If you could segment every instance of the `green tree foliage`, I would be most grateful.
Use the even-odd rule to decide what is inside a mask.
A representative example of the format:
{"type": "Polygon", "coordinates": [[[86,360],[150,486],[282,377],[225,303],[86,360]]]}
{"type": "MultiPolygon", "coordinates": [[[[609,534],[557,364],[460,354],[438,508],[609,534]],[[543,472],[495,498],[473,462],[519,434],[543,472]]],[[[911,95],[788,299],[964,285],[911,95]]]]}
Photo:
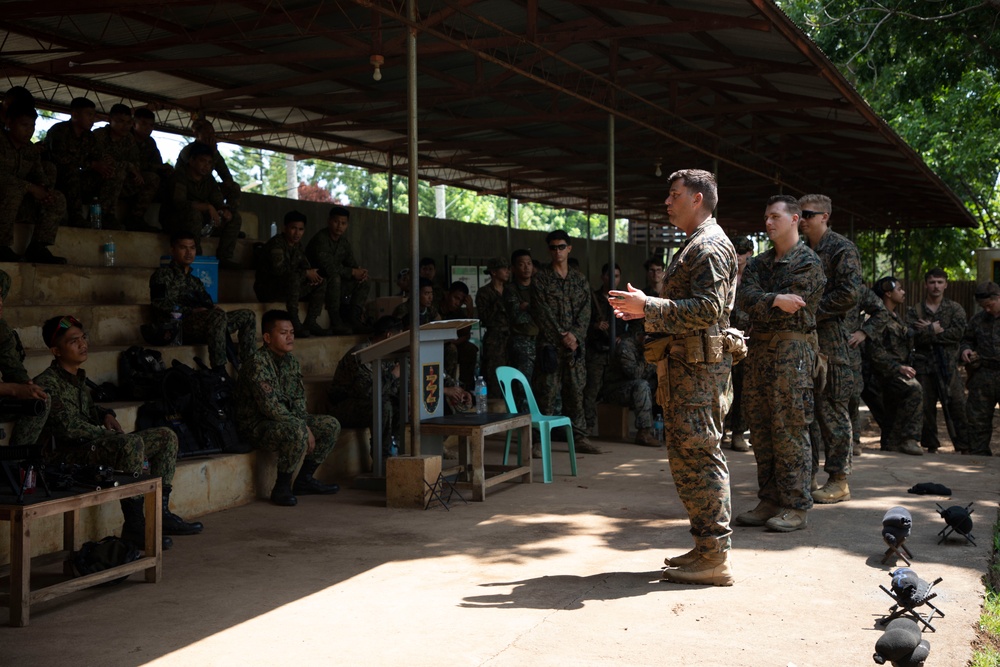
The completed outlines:
{"type": "Polygon", "coordinates": [[[876,273],[906,264],[914,276],[937,264],[947,267],[958,278],[974,278],[974,248],[995,246],[1000,237],[1000,195],[997,188],[1000,164],[1000,0],[777,0],[779,5],[810,36],[851,81],[876,112],[919,153],[927,163],[965,203],[980,225],[974,230],[942,229],[916,230],[907,235],[891,229],[877,235],[861,234],[857,240],[862,252],[877,252],[876,273]]]}

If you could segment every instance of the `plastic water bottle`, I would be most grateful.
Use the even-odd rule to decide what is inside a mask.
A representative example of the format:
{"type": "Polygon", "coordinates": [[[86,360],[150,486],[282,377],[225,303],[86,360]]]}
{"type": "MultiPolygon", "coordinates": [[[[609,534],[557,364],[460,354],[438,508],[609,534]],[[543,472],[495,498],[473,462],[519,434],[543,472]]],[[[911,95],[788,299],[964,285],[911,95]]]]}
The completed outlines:
{"type": "Polygon", "coordinates": [[[272,222],[270,225],[270,237],[272,238],[276,236],[278,232],[277,222],[272,222]]]}
{"type": "Polygon", "coordinates": [[[653,425],[655,439],[659,442],[663,442],[663,426],[664,426],[662,417],[658,416],[655,420],[653,425]]]}
{"type": "Polygon", "coordinates": [[[102,229],[102,209],[98,198],[94,197],[90,205],[89,213],[90,215],[90,223],[93,229],[102,229]]]}
{"type": "Polygon", "coordinates": [[[180,306],[175,306],[170,316],[177,322],[177,329],[175,337],[171,344],[174,345],[183,345],[183,314],[180,309],[180,306]]]}
{"type": "Polygon", "coordinates": [[[111,267],[115,266],[115,242],[111,233],[109,232],[103,245],[103,251],[104,265],[107,267],[111,267]]]}
{"type": "Polygon", "coordinates": [[[389,457],[395,457],[399,455],[399,449],[397,439],[394,434],[391,438],[388,454],[389,457]]]}
{"type": "Polygon", "coordinates": [[[200,233],[203,238],[209,237],[212,233],[214,229],[214,225],[211,221],[207,221],[203,226],[200,233]]]}
{"type": "Polygon", "coordinates": [[[486,414],[488,410],[487,397],[487,386],[485,380],[481,375],[476,378],[475,387],[476,411],[477,415],[482,415],[486,414]]]}

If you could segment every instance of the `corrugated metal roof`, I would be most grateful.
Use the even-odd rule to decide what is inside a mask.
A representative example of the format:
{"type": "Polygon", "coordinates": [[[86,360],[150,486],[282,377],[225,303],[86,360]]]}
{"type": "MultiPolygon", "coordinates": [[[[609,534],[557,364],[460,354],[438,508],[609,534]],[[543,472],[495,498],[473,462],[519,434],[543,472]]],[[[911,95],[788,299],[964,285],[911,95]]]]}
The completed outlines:
{"type": "MultiPolygon", "coordinates": [[[[838,221],[851,216],[856,227],[973,225],[960,201],[860,98],[826,58],[770,0],[538,0],[424,1],[419,4],[418,38],[420,171],[430,180],[569,207],[606,211],[607,117],[616,116],[616,200],[618,216],[663,222],[664,179],[653,176],[658,163],[665,176],[678,167],[703,167],[719,172],[722,222],[735,229],[757,229],[765,198],[781,189],[787,193],[824,192],[834,198],[838,221]]],[[[183,133],[195,112],[211,117],[224,140],[385,170],[391,153],[395,170],[405,170],[406,140],[405,20],[398,4],[383,0],[293,1],[94,0],[88,3],[0,1],[0,24],[7,32],[0,56],[8,82],[31,89],[47,108],[65,110],[73,96],[88,94],[103,111],[118,102],[154,106],[162,127],[183,133]],[[374,82],[369,57],[383,55],[382,81],[374,82]]]]}

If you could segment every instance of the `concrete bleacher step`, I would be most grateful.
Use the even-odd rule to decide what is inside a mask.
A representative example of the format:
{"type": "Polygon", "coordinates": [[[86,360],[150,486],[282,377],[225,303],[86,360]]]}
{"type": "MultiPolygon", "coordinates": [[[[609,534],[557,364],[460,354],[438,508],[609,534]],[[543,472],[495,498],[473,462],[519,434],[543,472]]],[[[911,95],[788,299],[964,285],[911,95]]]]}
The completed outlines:
{"type": "MultiPolygon", "coordinates": [[[[140,325],[153,320],[149,304],[89,305],[86,301],[76,302],[67,301],[61,304],[50,302],[45,305],[4,305],[3,316],[9,325],[16,328],[26,349],[41,349],[47,347],[47,342],[42,340],[41,329],[45,320],[57,314],[72,314],[85,325],[92,346],[117,346],[126,347],[138,344],[146,346],[140,334],[140,325]]],[[[259,324],[264,313],[271,309],[284,309],[285,305],[277,303],[261,303],[253,301],[249,302],[219,304],[226,310],[249,309],[255,313],[258,324],[258,342],[260,342],[259,324]]],[[[329,325],[329,319],[324,309],[317,321],[323,328],[329,325]]],[[[307,307],[305,303],[299,305],[300,320],[305,320],[307,307]]]]}
{"type": "MultiPolygon", "coordinates": [[[[0,263],[0,267],[11,276],[12,286],[4,307],[61,304],[98,305],[149,304],[149,279],[155,267],[100,267],[19,263],[0,263]]],[[[220,304],[257,301],[253,291],[254,271],[248,270],[220,270],[218,303],[220,304]]],[[[9,314],[5,313],[5,319],[9,319],[9,314]]]]}

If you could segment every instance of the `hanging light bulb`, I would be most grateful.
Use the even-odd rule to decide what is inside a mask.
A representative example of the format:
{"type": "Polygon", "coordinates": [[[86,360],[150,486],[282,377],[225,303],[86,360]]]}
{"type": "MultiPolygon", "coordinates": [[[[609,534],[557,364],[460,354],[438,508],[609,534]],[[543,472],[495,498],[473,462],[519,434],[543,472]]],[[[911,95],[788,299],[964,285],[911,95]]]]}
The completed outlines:
{"type": "Polygon", "coordinates": [[[657,162],[656,164],[655,162],[655,170],[654,175],[657,177],[662,177],[663,173],[661,167],[661,162],[657,162]]]}
{"type": "Polygon", "coordinates": [[[373,81],[381,81],[382,78],[381,67],[384,63],[384,57],[380,55],[372,55],[370,58],[370,64],[374,67],[373,76],[373,81]]]}

